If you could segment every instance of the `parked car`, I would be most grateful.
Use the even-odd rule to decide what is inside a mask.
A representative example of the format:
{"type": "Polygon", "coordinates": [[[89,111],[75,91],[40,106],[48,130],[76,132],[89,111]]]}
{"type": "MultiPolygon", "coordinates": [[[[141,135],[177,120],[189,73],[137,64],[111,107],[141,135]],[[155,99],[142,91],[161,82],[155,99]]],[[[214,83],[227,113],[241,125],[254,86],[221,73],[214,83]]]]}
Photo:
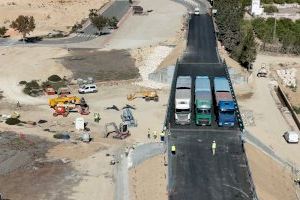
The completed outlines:
{"type": "Polygon", "coordinates": [[[283,136],[288,143],[298,143],[299,141],[299,133],[295,131],[289,131],[285,132],[283,136]]]}
{"type": "Polygon", "coordinates": [[[194,13],[196,15],[200,15],[200,10],[197,6],[197,8],[195,8],[194,13]]]}
{"type": "Polygon", "coordinates": [[[84,85],[78,89],[78,91],[80,94],[91,93],[95,93],[99,90],[97,90],[97,86],[94,84],[87,84],[85,85],[84,85]]]}

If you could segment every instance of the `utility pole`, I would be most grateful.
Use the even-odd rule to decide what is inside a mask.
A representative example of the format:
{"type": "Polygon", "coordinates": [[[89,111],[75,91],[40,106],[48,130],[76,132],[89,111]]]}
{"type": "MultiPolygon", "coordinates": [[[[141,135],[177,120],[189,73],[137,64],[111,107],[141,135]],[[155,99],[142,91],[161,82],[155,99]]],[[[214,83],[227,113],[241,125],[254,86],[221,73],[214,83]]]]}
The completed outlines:
{"type": "Polygon", "coordinates": [[[275,42],[276,32],[276,18],[273,19],[275,19],[274,23],[273,34],[273,44],[275,42]]]}

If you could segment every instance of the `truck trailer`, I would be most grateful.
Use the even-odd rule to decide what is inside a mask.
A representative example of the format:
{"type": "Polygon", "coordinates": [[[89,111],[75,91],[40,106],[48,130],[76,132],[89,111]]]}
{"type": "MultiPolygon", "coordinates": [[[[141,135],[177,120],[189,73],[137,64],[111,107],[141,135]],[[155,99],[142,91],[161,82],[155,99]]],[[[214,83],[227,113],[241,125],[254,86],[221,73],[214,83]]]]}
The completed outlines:
{"type": "Polygon", "coordinates": [[[212,117],[211,117],[212,97],[211,86],[210,81],[208,76],[197,76],[195,80],[195,121],[196,125],[206,125],[210,126],[212,117]]]}
{"type": "Polygon", "coordinates": [[[175,123],[178,124],[184,125],[186,124],[190,124],[191,118],[191,90],[192,80],[190,76],[178,76],[176,84],[175,99],[175,123]]]}
{"type": "Polygon", "coordinates": [[[234,126],[236,121],[235,110],[235,103],[232,96],[228,80],[224,77],[215,77],[214,80],[214,93],[216,102],[217,110],[217,117],[218,125],[221,126],[234,126]]]}

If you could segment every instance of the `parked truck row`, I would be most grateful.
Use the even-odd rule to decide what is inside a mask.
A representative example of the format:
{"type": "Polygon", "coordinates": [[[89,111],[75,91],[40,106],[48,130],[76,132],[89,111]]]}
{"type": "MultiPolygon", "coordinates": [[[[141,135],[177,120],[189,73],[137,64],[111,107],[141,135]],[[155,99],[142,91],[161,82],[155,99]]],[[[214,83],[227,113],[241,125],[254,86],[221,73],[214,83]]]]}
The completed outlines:
{"type": "MultiPolygon", "coordinates": [[[[212,109],[214,106],[218,126],[234,126],[236,121],[235,110],[235,103],[231,93],[229,82],[225,77],[214,77],[213,81],[213,85],[211,85],[210,78],[207,76],[198,76],[195,78],[194,97],[194,102],[195,124],[203,126],[210,126],[212,122],[212,109]]],[[[179,76],[176,83],[175,100],[175,123],[183,125],[189,124],[191,123],[192,103],[192,78],[189,76],[179,76]]]]}

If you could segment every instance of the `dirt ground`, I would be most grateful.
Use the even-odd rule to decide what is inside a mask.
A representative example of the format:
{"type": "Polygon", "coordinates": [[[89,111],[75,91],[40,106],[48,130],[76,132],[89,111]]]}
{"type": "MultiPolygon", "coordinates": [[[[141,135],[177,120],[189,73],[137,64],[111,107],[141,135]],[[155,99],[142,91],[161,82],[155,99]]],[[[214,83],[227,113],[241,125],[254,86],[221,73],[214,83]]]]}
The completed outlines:
{"type": "Polygon", "coordinates": [[[0,190],[5,198],[9,197],[9,199],[58,199],[65,198],[70,195],[70,190],[79,180],[78,176],[76,176],[77,172],[70,164],[58,159],[48,160],[46,154],[48,150],[54,147],[59,143],[50,142],[36,136],[22,135],[12,132],[0,132],[0,190]],[[41,192],[43,188],[47,188],[48,189],[41,192]],[[61,177],[66,177],[65,179],[61,179],[61,177]]]}
{"type": "Polygon", "coordinates": [[[130,200],[150,200],[154,199],[159,200],[168,200],[167,190],[166,185],[167,187],[167,166],[164,165],[165,161],[165,155],[160,155],[149,159],[145,161],[139,165],[129,170],[129,174],[130,190],[130,200]]]}
{"type": "Polygon", "coordinates": [[[93,77],[97,81],[123,80],[138,78],[139,75],[138,70],[135,66],[135,61],[127,50],[100,51],[93,49],[70,49],[70,55],[66,57],[62,58],[62,62],[65,67],[73,72],[73,76],[76,80],[78,78],[82,78],[93,77]]]}
{"type": "MultiPolygon", "coordinates": [[[[106,3],[110,0],[91,0],[87,1],[75,0],[44,0],[40,1],[24,0],[2,0],[0,4],[0,26],[5,26],[8,28],[12,21],[16,19],[20,15],[25,15],[34,16],[36,24],[36,28],[32,35],[37,35],[46,34],[54,30],[69,31],[72,26],[77,22],[80,22],[83,18],[87,18],[89,13],[89,9],[99,9],[106,3]]],[[[20,36],[12,30],[7,33],[13,36],[20,36]]]]}
{"type": "Polygon", "coordinates": [[[290,169],[285,167],[281,165],[253,146],[247,143],[245,146],[248,159],[252,175],[255,185],[259,200],[283,200],[281,199],[290,200],[295,200],[297,199],[294,186],[293,178],[290,169]]]}

